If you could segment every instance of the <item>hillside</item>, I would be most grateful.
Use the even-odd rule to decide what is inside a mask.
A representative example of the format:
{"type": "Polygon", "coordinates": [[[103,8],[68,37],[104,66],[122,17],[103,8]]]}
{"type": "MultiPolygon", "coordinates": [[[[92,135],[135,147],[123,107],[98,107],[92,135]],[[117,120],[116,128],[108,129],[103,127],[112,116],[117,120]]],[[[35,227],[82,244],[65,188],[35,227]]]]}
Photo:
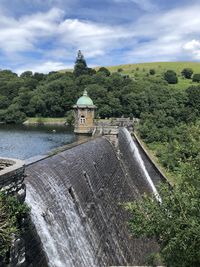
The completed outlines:
{"type": "MultiPolygon", "coordinates": [[[[125,75],[129,75],[129,77],[136,79],[146,78],[148,74],[150,69],[154,69],[156,73],[156,76],[162,76],[165,71],[169,70],[173,70],[177,73],[179,80],[178,84],[173,85],[169,85],[173,88],[181,89],[185,89],[189,87],[191,85],[197,85],[197,83],[193,83],[192,80],[186,79],[184,79],[181,75],[181,71],[185,68],[190,68],[193,70],[194,74],[196,73],[200,73],[200,62],[151,62],[147,63],[127,64],[118,65],[114,66],[105,66],[111,73],[118,72],[125,75]]],[[[68,69],[66,70],[62,70],[59,72],[63,73],[68,71],[70,72],[74,71],[72,69],[68,69]]],[[[95,70],[97,70],[101,67],[95,67],[95,70]]]]}
{"type": "Polygon", "coordinates": [[[170,86],[173,88],[181,89],[185,89],[192,85],[196,85],[196,83],[193,83],[192,80],[188,79],[184,79],[181,74],[181,71],[185,68],[190,68],[192,69],[194,73],[200,73],[200,62],[152,62],[148,63],[128,64],[122,65],[106,67],[112,72],[116,72],[120,71],[122,74],[126,74],[133,78],[137,79],[138,78],[146,78],[147,74],[147,72],[148,74],[150,69],[154,69],[156,73],[157,76],[162,76],[165,71],[169,70],[173,70],[177,73],[178,77],[178,83],[170,86]]]}
{"type": "Polygon", "coordinates": [[[161,73],[169,69],[173,70],[179,74],[181,73],[182,69],[187,68],[192,68],[195,74],[196,73],[200,73],[200,62],[151,62],[149,63],[145,63],[131,64],[127,64],[115,66],[109,66],[105,68],[108,68],[111,72],[115,72],[119,70],[119,69],[123,69],[123,73],[130,74],[130,75],[137,71],[137,69],[138,67],[140,71],[148,71],[153,68],[154,69],[155,69],[157,73],[161,73]]]}
{"type": "MultiPolygon", "coordinates": [[[[144,71],[148,72],[149,70],[153,68],[154,69],[158,72],[156,73],[161,73],[169,69],[173,70],[179,74],[180,76],[182,69],[187,68],[192,68],[195,74],[196,73],[200,73],[200,62],[149,62],[147,63],[125,64],[113,66],[104,66],[112,72],[116,72],[120,69],[122,69],[122,73],[128,74],[131,75],[139,68],[140,71],[144,71]]],[[[66,70],[62,70],[59,72],[74,71],[71,69],[64,69],[66,70]]],[[[100,67],[95,67],[96,70],[100,69],[98,68],[100,67]]]]}

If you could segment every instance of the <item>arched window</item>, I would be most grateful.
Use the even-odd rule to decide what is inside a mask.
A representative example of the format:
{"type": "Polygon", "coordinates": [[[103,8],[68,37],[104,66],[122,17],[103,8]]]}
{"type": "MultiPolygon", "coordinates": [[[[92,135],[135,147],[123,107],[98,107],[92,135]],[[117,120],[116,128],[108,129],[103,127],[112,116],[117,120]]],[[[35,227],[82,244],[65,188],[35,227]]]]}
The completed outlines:
{"type": "Polygon", "coordinates": [[[80,124],[85,124],[86,121],[85,116],[81,115],[80,122],[80,124]]]}

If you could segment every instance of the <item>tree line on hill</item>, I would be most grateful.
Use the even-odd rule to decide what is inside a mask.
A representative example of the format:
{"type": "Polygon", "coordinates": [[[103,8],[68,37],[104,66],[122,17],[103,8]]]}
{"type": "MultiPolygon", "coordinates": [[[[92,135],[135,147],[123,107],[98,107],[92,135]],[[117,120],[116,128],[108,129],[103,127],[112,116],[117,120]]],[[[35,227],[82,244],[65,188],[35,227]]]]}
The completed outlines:
{"type": "MultiPolygon", "coordinates": [[[[87,88],[89,94],[98,107],[98,115],[101,117],[121,116],[124,112],[123,105],[123,99],[120,97],[125,87],[132,84],[132,80],[124,77],[118,73],[111,74],[108,69],[102,67],[98,71],[88,68],[86,64],[82,63],[78,57],[76,62],[74,72],[67,72],[63,73],[59,72],[50,72],[49,74],[33,73],[30,71],[23,72],[20,76],[8,70],[4,70],[0,71],[0,121],[7,123],[19,123],[24,121],[28,117],[63,117],[71,110],[77,99],[81,96],[84,89],[87,88]]],[[[129,115],[126,111],[125,115],[129,115]]]]}
{"type": "MultiPolygon", "coordinates": [[[[173,81],[166,82],[167,77],[173,80],[172,71],[166,72],[163,77],[157,77],[154,70],[150,70],[151,75],[144,80],[139,78],[135,80],[129,78],[128,75],[124,75],[120,72],[112,73],[105,67],[101,67],[97,71],[87,67],[87,64],[81,52],[79,51],[73,72],[50,72],[49,74],[35,73],[34,74],[30,71],[26,71],[19,76],[8,69],[0,71],[0,122],[11,123],[19,123],[23,121],[28,117],[63,117],[70,112],[77,99],[86,87],[89,94],[98,108],[97,115],[102,118],[109,117],[117,117],[122,116],[136,117],[140,118],[142,114],[150,111],[153,109],[161,109],[163,98],[168,97],[176,102],[177,94],[181,97],[177,91],[172,92],[168,87],[166,83],[173,83],[173,81]],[[151,105],[157,105],[154,107],[151,105]]],[[[186,92],[181,92],[185,108],[189,110],[191,116],[196,116],[190,104],[192,91],[195,95],[195,88],[190,89],[186,92]],[[187,98],[189,102],[187,103],[184,98],[187,98]]],[[[189,74],[186,68],[185,77],[189,74]]],[[[179,102],[176,106],[179,108],[179,102]]]]}

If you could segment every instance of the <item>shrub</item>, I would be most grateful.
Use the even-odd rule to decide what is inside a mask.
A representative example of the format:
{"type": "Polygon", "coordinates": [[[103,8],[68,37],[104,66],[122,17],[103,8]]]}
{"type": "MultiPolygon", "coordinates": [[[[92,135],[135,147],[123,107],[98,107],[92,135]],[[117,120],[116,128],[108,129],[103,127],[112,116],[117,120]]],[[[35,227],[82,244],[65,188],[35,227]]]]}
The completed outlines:
{"type": "Polygon", "coordinates": [[[155,73],[155,69],[150,69],[149,72],[150,75],[155,75],[156,71],[155,73]]]}
{"type": "Polygon", "coordinates": [[[193,77],[192,81],[195,82],[200,82],[200,74],[194,74],[193,77]]]}
{"type": "Polygon", "coordinates": [[[119,72],[123,72],[123,68],[118,68],[117,72],[118,71],[119,72]]]}
{"type": "Polygon", "coordinates": [[[191,79],[193,72],[194,71],[190,68],[184,68],[181,73],[183,77],[185,77],[187,79],[191,79]]]}
{"type": "Polygon", "coordinates": [[[22,204],[18,201],[16,197],[11,196],[7,196],[4,192],[1,192],[0,195],[0,256],[5,256],[6,252],[8,251],[11,245],[12,237],[13,233],[15,235],[19,233],[19,229],[21,229],[21,225],[23,220],[27,215],[29,211],[29,208],[25,205],[27,204],[22,204]]]}
{"type": "Polygon", "coordinates": [[[178,80],[176,72],[175,72],[172,70],[167,70],[164,74],[164,79],[170,84],[174,84],[178,83],[178,80]]]}
{"type": "Polygon", "coordinates": [[[104,75],[108,77],[109,75],[110,77],[110,72],[107,68],[103,67],[100,67],[98,71],[96,71],[104,74],[104,75]]]}
{"type": "Polygon", "coordinates": [[[75,121],[74,112],[75,111],[71,110],[67,112],[66,115],[66,121],[69,126],[73,125],[75,121]]]}

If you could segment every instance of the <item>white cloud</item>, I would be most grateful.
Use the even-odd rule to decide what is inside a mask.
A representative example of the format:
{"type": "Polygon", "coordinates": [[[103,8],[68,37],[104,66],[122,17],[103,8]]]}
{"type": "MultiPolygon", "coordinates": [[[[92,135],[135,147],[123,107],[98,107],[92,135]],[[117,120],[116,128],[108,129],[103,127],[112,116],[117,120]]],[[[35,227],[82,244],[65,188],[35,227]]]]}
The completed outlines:
{"type": "Polygon", "coordinates": [[[20,74],[25,71],[30,70],[35,73],[36,72],[43,73],[47,73],[51,71],[56,71],[64,69],[70,69],[74,66],[70,65],[67,65],[61,62],[48,61],[46,62],[40,62],[32,64],[25,65],[21,68],[16,69],[16,73],[20,74]]]}
{"type": "Polygon", "coordinates": [[[21,17],[17,20],[9,17],[1,16],[0,21],[0,49],[7,53],[14,53],[19,52],[39,50],[40,44],[44,41],[49,39],[56,47],[55,50],[63,51],[63,49],[70,49],[74,48],[76,50],[80,49],[84,50],[88,57],[93,57],[103,55],[106,51],[115,47],[119,44],[119,42],[131,36],[131,34],[121,27],[117,26],[111,26],[100,24],[90,21],[83,21],[76,19],[63,19],[63,12],[59,9],[54,8],[45,13],[37,13],[33,15],[21,17]]]}
{"type": "Polygon", "coordinates": [[[190,41],[184,44],[183,48],[188,52],[193,55],[193,58],[198,60],[199,58],[200,60],[200,41],[198,40],[197,40],[194,39],[190,41]]]}
{"type": "Polygon", "coordinates": [[[67,46],[76,47],[76,49],[80,49],[84,51],[85,55],[90,58],[91,57],[99,56],[103,55],[110,50],[114,49],[115,47],[119,46],[119,43],[123,41],[132,36],[132,34],[122,27],[116,26],[112,27],[107,25],[100,24],[89,21],[81,21],[77,19],[71,20],[73,19],[67,19],[60,24],[58,30],[60,34],[60,39],[62,44],[67,46]]]}
{"type": "Polygon", "coordinates": [[[131,2],[135,4],[141,9],[145,11],[152,11],[157,9],[157,6],[150,0],[113,0],[114,2],[121,3],[131,2]]]}
{"type": "Polygon", "coordinates": [[[43,38],[53,36],[56,32],[56,27],[59,22],[62,18],[63,12],[58,9],[52,9],[46,13],[39,13],[32,15],[28,16],[24,16],[18,20],[11,17],[0,16],[0,49],[8,53],[16,52],[21,51],[28,51],[32,50],[36,47],[36,43],[40,41],[43,38]]]}
{"type": "Polygon", "coordinates": [[[192,39],[194,40],[188,42],[184,45],[184,49],[191,51],[198,50],[200,49],[200,41],[196,40],[192,39]]]}
{"type": "Polygon", "coordinates": [[[194,59],[196,60],[200,58],[199,51],[197,46],[197,42],[193,42],[186,45],[187,41],[200,35],[200,19],[199,15],[200,11],[200,5],[195,6],[185,7],[176,9],[165,12],[159,13],[161,14],[146,15],[140,18],[138,22],[134,24],[133,30],[135,37],[138,41],[138,44],[132,50],[128,52],[126,56],[126,61],[130,58],[136,62],[149,61],[157,61],[187,59],[189,60],[194,59]],[[193,52],[187,47],[190,47],[193,46],[193,52]]]}

